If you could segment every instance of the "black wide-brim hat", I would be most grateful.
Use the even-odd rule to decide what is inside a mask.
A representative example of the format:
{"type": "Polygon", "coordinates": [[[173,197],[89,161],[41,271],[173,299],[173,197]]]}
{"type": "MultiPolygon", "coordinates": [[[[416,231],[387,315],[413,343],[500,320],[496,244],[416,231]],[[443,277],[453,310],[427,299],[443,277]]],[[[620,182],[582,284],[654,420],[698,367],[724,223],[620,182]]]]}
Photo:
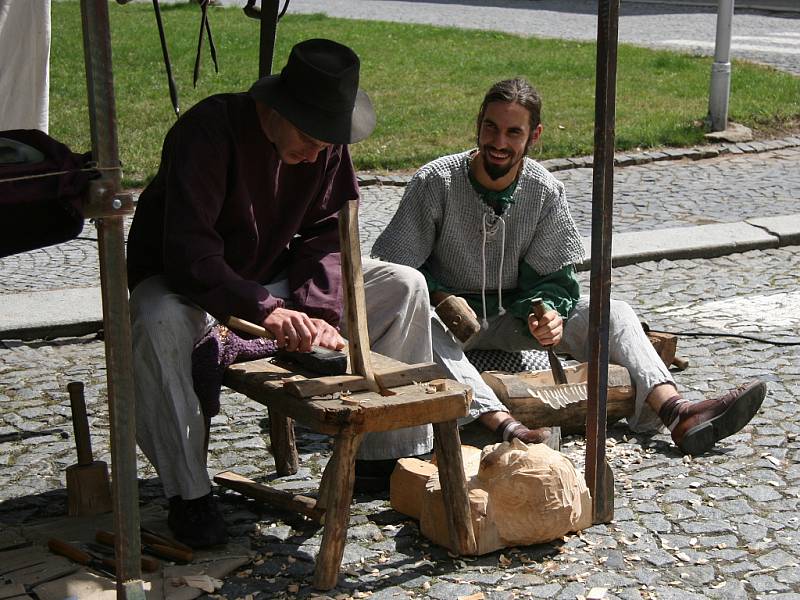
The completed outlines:
{"type": "Polygon", "coordinates": [[[368,137],[375,127],[376,117],[372,104],[366,93],[359,89],[360,58],[348,47],[328,39],[311,39],[296,44],[292,49],[286,65],[279,75],[271,75],[259,79],[249,90],[251,97],[271,107],[304,133],[323,142],[342,144],[355,143],[368,137]]]}

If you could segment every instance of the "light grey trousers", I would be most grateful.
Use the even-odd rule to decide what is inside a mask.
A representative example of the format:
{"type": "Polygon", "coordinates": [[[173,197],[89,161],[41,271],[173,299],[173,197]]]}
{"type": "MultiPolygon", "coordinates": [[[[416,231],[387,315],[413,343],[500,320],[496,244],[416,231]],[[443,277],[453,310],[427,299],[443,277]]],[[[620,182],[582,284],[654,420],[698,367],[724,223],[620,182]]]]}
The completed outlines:
{"type": "MultiPolygon", "coordinates": [[[[674,382],[673,378],[648,339],[637,316],[629,305],[622,301],[612,300],[610,308],[609,343],[609,361],[628,368],[636,389],[635,412],[628,420],[629,427],[635,431],[654,431],[661,427],[661,421],[645,401],[655,385],[674,382]]],[[[494,393],[482,380],[480,375],[464,355],[464,350],[478,349],[497,350],[510,352],[542,348],[526,331],[527,324],[509,313],[489,318],[489,327],[480,331],[464,346],[447,331],[441,322],[434,321],[432,336],[434,359],[447,369],[452,378],[472,386],[474,394],[472,416],[486,411],[475,408],[493,406],[495,402],[502,406],[494,393]]],[[[562,339],[556,351],[569,354],[581,362],[588,360],[590,342],[589,335],[589,298],[581,298],[565,323],[562,339]]]]}
{"type": "MultiPolygon", "coordinates": [[[[211,487],[206,467],[205,422],[193,385],[191,370],[191,355],[195,344],[215,322],[210,316],[183,296],[169,290],[161,276],[154,276],[140,283],[133,291],[130,299],[132,326],[136,408],[137,443],[160,475],[166,497],[179,495],[186,500],[206,495],[211,487]]],[[[406,363],[428,362],[432,360],[430,331],[431,313],[427,288],[423,276],[415,269],[364,258],[363,267],[371,349],[406,363]]],[[[365,435],[357,457],[373,460],[420,454],[430,451],[433,440],[430,425],[365,435]]]]}

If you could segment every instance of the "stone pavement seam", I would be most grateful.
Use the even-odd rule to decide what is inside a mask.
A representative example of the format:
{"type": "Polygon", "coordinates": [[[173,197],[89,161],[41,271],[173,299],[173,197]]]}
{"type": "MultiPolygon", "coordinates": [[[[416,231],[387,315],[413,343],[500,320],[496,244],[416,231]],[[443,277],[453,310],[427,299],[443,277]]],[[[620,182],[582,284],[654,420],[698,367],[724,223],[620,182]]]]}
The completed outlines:
{"type": "MultiPolygon", "coordinates": [[[[648,150],[632,153],[616,152],[614,160],[615,167],[622,167],[632,165],[640,165],[658,161],[690,159],[695,160],[713,158],[727,155],[759,153],[800,146],[800,136],[793,135],[782,138],[734,143],[711,144],[682,148],[669,148],[648,150]]],[[[583,157],[546,159],[538,162],[550,172],[554,172],[579,168],[593,168],[593,156],[581,156],[583,157]]],[[[412,175],[401,174],[378,175],[359,172],[358,179],[360,186],[383,185],[406,186],[412,175]]]]}

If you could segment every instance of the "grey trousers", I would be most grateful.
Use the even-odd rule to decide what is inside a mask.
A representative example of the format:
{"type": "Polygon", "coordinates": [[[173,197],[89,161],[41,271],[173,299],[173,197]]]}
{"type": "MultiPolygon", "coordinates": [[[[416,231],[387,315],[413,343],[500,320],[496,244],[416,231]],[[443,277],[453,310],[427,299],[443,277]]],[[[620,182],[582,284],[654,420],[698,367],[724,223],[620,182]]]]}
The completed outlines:
{"type": "MultiPolygon", "coordinates": [[[[636,388],[635,414],[627,420],[629,427],[635,431],[652,431],[660,429],[662,422],[645,401],[654,386],[664,383],[674,383],[673,378],[645,334],[635,313],[626,302],[612,300],[610,308],[609,349],[610,362],[626,367],[636,388]]],[[[499,401],[494,393],[481,379],[480,375],[464,354],[464,350],[479,349],[492,349],[510,352],[542,348],[527,332],[527,324],[509,313],[489,318],[489,327],[479,332],[464,346],[449,333],[441,323],[433,329],[432,336],[434,359],[447,369],[451,377],[459,381],[473,386],[474,395],[472,416],[475,407],[490,406],[499,401]]],[[[568,353],[581,362],[588,360],[589,346],[589,298],[581,298],[565,323],[562,340],[558,346],[558,352],[568,353]]],[[[479,409],[473,416],[485,411],[479,409]]]]}
{"type": "MultiPolygon", "coordinates": [[[[193,385],[191,370],[191,355],[195,344],[215,322],[210,316],[183,296],[169,290],[161,276],[155,276],[140,283],[133,291],[130,299],[132,326],[136,408],[137,442],[160,476],[166,497],[179,495],[185,499],[197,498],[210,492],[210,481],[206,467],[205,422],[193,385]]],[[[364,258],[363,267],[371,347],[375,351],[407,363],[432,361],[430,330],[431,311],[425,279],[415,269],[364,258]]],[[[358,457],[373,460],[420,454],[430,451],[433,440],[430,425],[364,436],[358,457]]]]}

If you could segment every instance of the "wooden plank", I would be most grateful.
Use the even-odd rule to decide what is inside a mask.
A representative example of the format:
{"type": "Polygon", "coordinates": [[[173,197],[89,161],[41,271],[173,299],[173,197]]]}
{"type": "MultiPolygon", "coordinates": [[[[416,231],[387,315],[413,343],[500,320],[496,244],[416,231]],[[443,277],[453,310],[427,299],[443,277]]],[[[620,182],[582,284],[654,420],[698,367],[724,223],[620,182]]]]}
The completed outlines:
{"type": "Polygon", "coordinates": [[[394,395],[387,397],[375,392],[360,392],[351,395],[328,399],[324,398],[301,399],[284,391],[281,386],[276,385],[276,373],[248,373],[229,369],[226,378],[226,385],[256,401],[300,422],[320,433],[335,434],[345,425],[351,426],[358,433],[390,430],[419,424],[423,422],[438,422],[460,418],[468,412],[471,391],[466,385],[448,381],[448,390],[441,392],[429,393],[423,383],[393,388],[394,395]]]}
{"type": "Polygon", "coordinates": [[[21,584],[29,588],[33,587],[41,583],[70,575],[81,569],[80,565],[60,556],[49,555],[43,562],[38,563],[19,568],[5,574],[4,579],[14,583],[21,584]]]}
{"type": "MultiPolygon", "coordinates": [[[[298,398],[307,398],[332,394],[344,391],[356,392],[370,390],[370,385],[366,378],[350,375],[344,376],[333,376],[285,382],[284,389],[298,398]]],[[[421,363],[373,373],[382,389],[388,389],[420,382],[426,382],[448,376],[446,372],[438,365],[434,363],[421,363]]]]}
{"type": "Polygon", "coordinates": [[[31,598],[27,595],[25,586],[17,583],[0,583],[0,600],[17,600],[21,598],[31,598]]]}
{"type": "Polygon", "coordinates": [[[324,478],[328,481],[336,482],[336,493],[329,484],[326,502],[326,513],[322,540],[316,562],[312,585],[319,590],[329,590],[336,586],[347,535],[354,480],[354,462],[359,440],[358,436],[349,431],[343,431],[336,436],[332,456],[326,468],[324,478]]]}
{"type": "Polygon", "coordinates": [[[341,256],[342,282],[345,310],[345,319],[347,330],[350,364],[353,374],[362,375],[367,381],[371,390],[378,391],[378,385],[372,369],[367,321],[367,317],[358,226],[358,200],[350,200],[341,209],[339,215],[339,229],[341,256]]]}
{"type": "Polygon", "coordinates": [[[295,494],[256,482],[231,471],[225,471],[214,476],[214,482],[224,487],[238,492],[245,496],[283,510],[298,512],[320,523],[324,511],[317,507],[317,501],[312,498],[299,494],[295,494]]]}

